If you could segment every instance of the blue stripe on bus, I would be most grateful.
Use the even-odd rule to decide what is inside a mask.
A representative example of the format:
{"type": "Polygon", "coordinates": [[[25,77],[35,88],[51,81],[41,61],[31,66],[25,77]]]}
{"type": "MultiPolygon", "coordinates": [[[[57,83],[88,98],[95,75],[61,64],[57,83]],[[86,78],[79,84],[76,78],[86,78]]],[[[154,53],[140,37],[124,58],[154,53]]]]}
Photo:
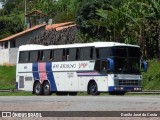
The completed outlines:
{"type": "Polygon", "coordinates": [[[33,63],[32,66],[33,76],[34,80],[39,80],[40,79],[38,69],[38,63],[33,63]]]}
{"type": "Polygon", "coordinates": [[[16,82],[16,89],[18,89],[18,82],[16,82]]]}
{"type": "Polygon", "coordinates": [[[50,82],[51,87],[51,91],[57,91],[57,87],[55,81],[52,69],[52,62],[46,62],[46,65],[47,77],[50,82]]]}

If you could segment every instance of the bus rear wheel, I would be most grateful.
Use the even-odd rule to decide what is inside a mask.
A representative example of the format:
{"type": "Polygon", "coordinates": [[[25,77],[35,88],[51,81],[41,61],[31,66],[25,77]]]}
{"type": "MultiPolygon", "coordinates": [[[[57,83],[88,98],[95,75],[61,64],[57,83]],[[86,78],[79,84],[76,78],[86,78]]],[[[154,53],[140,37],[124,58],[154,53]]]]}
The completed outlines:
{"type": "Polygon", "coordinates": [[[34,93],[37,95],[42,95],[43,94],[42,85],[41,86],[40,82],[36,82],[34,86],[34,93]]]}
{"type": "Polygon", "coordinates": [[[44,95],[51,95],[52,94],[50,88],[50,83],[49,85],[48,81],[44,83],[43,86],[43,91],[44,95]]]}
{"type": "Polygon", "coordinates": [[[94,81],[93,81],[89,83],[88,89],[88,93],[92,95],[99,95],[100,93],[98,91],[98,87],[96,82],[94,81]]]}

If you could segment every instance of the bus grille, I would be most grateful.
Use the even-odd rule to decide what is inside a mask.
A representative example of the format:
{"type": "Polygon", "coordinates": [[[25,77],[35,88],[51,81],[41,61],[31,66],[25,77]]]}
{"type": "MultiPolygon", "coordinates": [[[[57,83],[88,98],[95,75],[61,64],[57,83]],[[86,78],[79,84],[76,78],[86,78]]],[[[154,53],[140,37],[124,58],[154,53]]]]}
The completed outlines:
{"type": "Polygon", "coordinates": [[[140,80],[115,80],[115,85],[122,86],[141,86],[142,85],[142,81],[140,80]]]}

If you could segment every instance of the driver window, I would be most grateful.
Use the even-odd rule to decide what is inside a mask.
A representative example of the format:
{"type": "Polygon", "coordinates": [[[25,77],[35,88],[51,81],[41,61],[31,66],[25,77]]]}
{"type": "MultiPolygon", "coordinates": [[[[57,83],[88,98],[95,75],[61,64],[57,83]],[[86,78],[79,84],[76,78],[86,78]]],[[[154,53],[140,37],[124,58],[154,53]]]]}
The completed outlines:
{"type": "Polygon", "coordinates": [[[102,61],[101,64],[101,71],[104,75],[105,74],[108,72],[108,61],[102,61]]]}

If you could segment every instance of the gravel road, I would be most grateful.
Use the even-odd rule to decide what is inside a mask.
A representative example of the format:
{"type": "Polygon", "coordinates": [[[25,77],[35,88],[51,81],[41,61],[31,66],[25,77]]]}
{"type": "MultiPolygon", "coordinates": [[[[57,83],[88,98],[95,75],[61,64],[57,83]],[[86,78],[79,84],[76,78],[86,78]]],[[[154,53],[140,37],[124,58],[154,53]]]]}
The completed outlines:
{"type": "MultiPolygon", "coordinates": [[[[0,97],[0,111],[160,111],[160,96],[19,96],[2,96],[4,97],[0,97]]],[[[65,120],[65,118],[57,118],[57,120],[65,120]]],[[[131,118],[124,118],[127,119],[133,119],[131,118]]],[[[147,119],[153,119],[151,118],[144,118],[147,119]]],[[[72,118],[66,118],[70,120],[72,118]]],[[[81,118],[77,118],[76,120],[80,119],[81,118]]],[[[115,118],[118,119],[123,119],[121,118],[115,118]]],[[[153,118],[158,120],[158,118],[153,118]]],[[[106,119],[104,118],[99,118],[102,119],[106,119]]],[[[116,119],[114,118],[109,118],[112,119],[116,119]]],[[[96,118],[92,118],[93,120],[96,118]]],[[[52,118],[47,118],[50,119],[52,118]]]]}

